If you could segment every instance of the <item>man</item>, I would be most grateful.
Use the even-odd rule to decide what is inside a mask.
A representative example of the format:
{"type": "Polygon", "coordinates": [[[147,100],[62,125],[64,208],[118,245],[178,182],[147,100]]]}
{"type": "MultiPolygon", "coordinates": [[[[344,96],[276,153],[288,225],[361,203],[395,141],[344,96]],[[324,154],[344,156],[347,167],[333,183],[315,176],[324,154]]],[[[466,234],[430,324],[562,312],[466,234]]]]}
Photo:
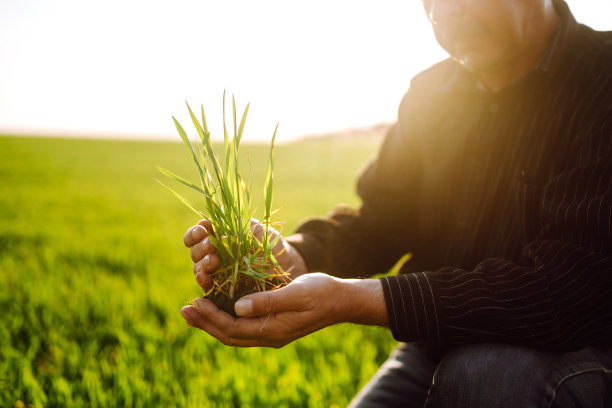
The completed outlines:
{"type": "MultiPolygon", "coordinates": [[[[234,319],[203,299],[181,310],[186,321],[230,345],[278,347],[328,325],[343,322],[388,326],[397,340],[405,341],[353,402],[353,406],[412,406],[537,407],[612,406],[612,66],[612,34],[596,32],[577,24],[562,0],[424,0],[423,4],[439,42],[452,57],[417,75],[399,107],[398,121],[388,134],[376,160],[362,174],[357,188],[363,203],[358,212],[339,208],[328,217],[308,220],[280,245],[285,248],[278,261],[299,277],[283,289],[246,296],[235,305],[236,314],[247,318],[234,319]],[[408,251],[415,255],[399,275],[375,279],[348,279],[384,272],[408,251]]],[[[206,289],[218,260],[206,236],[211,226],[204,221],[186,233],[184,240],[191,250],[197,282],[206,289]]]]}

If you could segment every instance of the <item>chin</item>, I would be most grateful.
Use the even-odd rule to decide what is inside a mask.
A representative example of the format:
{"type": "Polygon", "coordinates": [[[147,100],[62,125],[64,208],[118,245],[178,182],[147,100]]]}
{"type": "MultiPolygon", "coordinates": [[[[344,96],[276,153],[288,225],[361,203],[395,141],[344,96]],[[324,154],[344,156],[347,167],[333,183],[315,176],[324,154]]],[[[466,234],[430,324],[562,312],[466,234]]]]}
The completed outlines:
{"type": "Polygon", "coordinates": [[[488,73],[496,70],[504,63],[502,58],[497,58],[493,55],[488,55],[478,54],[474,53],[465,55],[460,58],[455,58],[456,60],[469,70],[477,74],[480,73],[488,73]]]}

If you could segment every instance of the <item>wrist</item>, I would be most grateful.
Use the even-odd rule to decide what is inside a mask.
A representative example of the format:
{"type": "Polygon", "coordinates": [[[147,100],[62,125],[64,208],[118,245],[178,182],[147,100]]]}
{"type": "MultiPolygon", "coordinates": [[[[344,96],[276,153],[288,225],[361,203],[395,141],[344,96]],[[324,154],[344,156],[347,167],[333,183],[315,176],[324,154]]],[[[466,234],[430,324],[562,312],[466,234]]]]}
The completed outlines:
{"type": "Polygon", "coordinates": [[[344,317],[343,321],[359,324],[389,327],[388,317],[382,284],[379,279],[339,279],[341,282],[340,287],[341,299],[340,303],[343,310],[341,313],[344,317]]]}

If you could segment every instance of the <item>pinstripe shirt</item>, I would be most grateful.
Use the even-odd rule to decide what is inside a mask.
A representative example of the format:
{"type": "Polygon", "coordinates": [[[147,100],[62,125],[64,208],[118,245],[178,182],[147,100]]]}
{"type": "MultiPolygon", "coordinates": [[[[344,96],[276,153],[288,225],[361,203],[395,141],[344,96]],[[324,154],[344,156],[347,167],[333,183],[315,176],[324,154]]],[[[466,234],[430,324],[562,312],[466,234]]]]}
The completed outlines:
{"type": "Polygon", "coordinates": [[[575,349],[589,344],[612,343],[612,33],[597,32],[576,23],[563,1],[555,4],[562,21],[534,70],[493,95],[482,87],[477,77],[452,60],[443,61],[415,77],[399,108],[398,120],[388,134],[376,158],[362,171],[357,188],[363,204],[360,209],[337,208],[327,217],[307,219],[297,230],[303,234],[303,243],[294,243],[310,268],[343,277],[366,277],[387,271],[405,252],[414,255],[398,275],[381,277],[392,333],[400,341],[422,340],[439,349],[476,342],[500,341],[557,349],[575,349]]]}

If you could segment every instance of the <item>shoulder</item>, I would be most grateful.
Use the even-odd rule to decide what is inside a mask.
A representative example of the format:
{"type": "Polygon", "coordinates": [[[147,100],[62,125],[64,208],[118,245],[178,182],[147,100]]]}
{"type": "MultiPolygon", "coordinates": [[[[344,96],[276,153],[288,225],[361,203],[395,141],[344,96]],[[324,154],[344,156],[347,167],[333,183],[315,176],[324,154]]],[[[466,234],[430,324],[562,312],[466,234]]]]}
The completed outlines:
{"type": "Polygon", "coordinates": [[[609,106],[612,102],[612,32],[597,31],[580,24],[577,36],[571,45],[570,58],[566,58],[566,66],[572,67],[566,70],[560,69],[559,77],[568,76],[572,77],[573,85],[576,89],[577,101],[581,104],[594,99],[600,104],[604,103],[609,106]]]}
{"type": "Polygon", "coordinates": [[[419,117],[422,112],[436,100],[452,91],[454,83],[464,70],[458,63],[450,59],[445,59],[414,76],[410,82],[410,86],[402,98],[398,108],[398,122],[412,121],[419,117]]]}
{"type": "Polygon", "coordinates": [[[560,89],[555,94],[559,103],[565,106],[567,128],[566,133],[571,143],[569,148],[570,156],[575,158],[567,160],[567,164],[585,165],[603,155],[609,156],[612,152],[612,118],[610,114],[612,110],[612,32],[596,31],[584,25],[580,25],[577,34],[571,43],[568,43],[568,55],[555,73],[551,85],[560,89]]]}
{"type": "Polygon", "coordinates": [[[569,61],[579,62],[579,66],[588,71],[605,71],[612,76],[612,74],[609,70],[612,60],[612,31],[597,31],[585,25],[578,25],[577,34],[566,46],[571,50],[567,50],[568,56],[565,60],[569,65],[569,61]]]}
{"type": "MultiPolygon", "coordinates": [[[[433,112],[438,110],[436,106],[442,95],[448,94],[451,90],[459,72],[464,70],[459,64],[450,59],[446,59],[417,74],[411,81],[410,86],[400,102],[397,120],[393,127],[389,130],[378,153],[377,161],[369,170],[372,175],[384,173],[390,175],[402,168],[405,174],[417,174],[416,168],[420,166],[420,161],[418,157],[424,134],[423,130],[430,126],[433,120],[438,120],[439,116],[433,112]],[[407,173],[407,166],[412,169],[407,173]]],[[[390,178],[396,180],[396,176],[390,178]]]]}
{"type": "Polygon", "coordinates": [[[411,98],[425,99],[437,94],[448,92],[452,85],[457,81],[465,74],[465,70],[460,64],[449,58],[437,63],[425,70],[414,76],[410,83],[410,87],[402,99],[402,104],[409,103],[411,98]]]}

